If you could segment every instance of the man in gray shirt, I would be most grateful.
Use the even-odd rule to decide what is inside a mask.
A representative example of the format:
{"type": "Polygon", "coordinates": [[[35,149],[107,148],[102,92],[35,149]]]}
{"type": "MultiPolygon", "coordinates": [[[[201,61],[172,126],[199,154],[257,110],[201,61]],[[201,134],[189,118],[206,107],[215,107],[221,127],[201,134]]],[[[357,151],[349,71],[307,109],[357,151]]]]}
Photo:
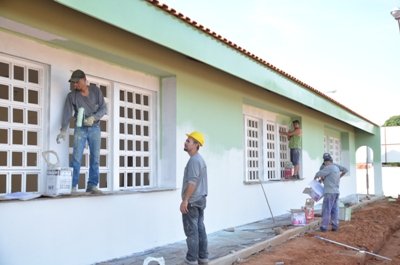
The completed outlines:
{"type": "Polygon", "coordinates": [[[320,229],[321,232],[325,232],[328,230],[329,222],[332,221],[332,231],[338,231],[339,226],[339,212],[338,201],[340,192],[339,191],[339,187],[341,174],[338,166],[334,165],[331,157],[325,156],[324,159],[324,167],[319,171],[315,175],[314,180],[322,179],[324,186],[324,196],[322,208],[322,219],[320,229]]]}
{"type": "MultiPolygon", "coordinates": [[[[338,167],[340,172],[341,172],[340,177],[340,178],[344,176],[348,171],[348,169],[336,163],[333,163],[334,165],[338,167]]],[[[324,161],[325,159],[326,159],[330,160],[329,159],[333,161],[333,160],[330,154],[328,153],[324,153],[323,156],[324,161]]],[[[322,170],[325,166],[325,162],[323,162],[321,166],[320,165],[320,170],[322,170]]]]}
{"type": "Polygon", "coordinates": [[[101,119],[107,111],[107,107],[101,90],[97,87],[92,85],[88,86],[85,73],[79,69],[73,72],[69,82],[73,83],[75,90],[71,91],[68,95],[65,102],[61,125],[60,133],[57,137],[57,143],[59,144],[61,139],[65,139],[69,122],[73,114],[75,118],[73,152],[69,166],[73,168],[72,188],[71,192],[76,193],[79,180],[81,163],[84,149],[87,141],[90,149],[90,161],[89,178],[87,184],[86,191],[95,194],[99,194],[103,193],[97,187],[99,179],[99,169],[100,153],[101,133],[99,123],[101,119]],[[84,108],[84,113],[82,120],[78,120],[78,112],[80,108],[84,108]]]}
{"type": "Polygon", "coordinates": [[[184,170],[184,174],[182,188],[182,201],[180,205],[180,210],[182,214],[182,218],[188,250],[186,255],[185,264],[208,264],[208,241],[206,231],[204,224],[204,211],[206,207],[206,197],[208,193],[207,172],[207,167],[202,157],[198,152],[200,146],[203,146],[204,142],[204,136],[199,132],[192,132],[191,134],[187,134],[188,137],[185,142],[184,146],[184,150],[189,154],[190,158],[184,170]]]}

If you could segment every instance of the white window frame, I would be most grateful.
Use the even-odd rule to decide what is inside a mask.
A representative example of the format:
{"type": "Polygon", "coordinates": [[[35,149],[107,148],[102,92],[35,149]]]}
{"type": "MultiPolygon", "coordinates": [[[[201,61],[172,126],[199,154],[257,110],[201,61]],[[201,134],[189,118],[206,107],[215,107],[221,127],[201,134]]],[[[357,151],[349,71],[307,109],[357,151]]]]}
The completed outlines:
{"type": "Polygon", "coordinates": [[[324,152],[330,154],[332,158],[334,163],[340,164],[342,163],[341,158],[342,149],[341,144],[342,146],[341,139],[339,138],[333,137],[328,135],[324,135],[324,152]]]}
{"type": "MultiPolygon", "coordinates": [[[[157,108],[157,93],[154,91],[141,88],[134,86],[122,84],[116,84],[115,91],[118,95],[115,96],[114,110],[118,110],[115,116],[115,121],[119,121],[114,125],[114,136],[117,142],[116,147],[114,151],[116,163],[114,163],[117,170],[115,170],[117,176],[114,180],[114,184],[117,190],[136,190],[153,188],[157,188],[157,147],[157,108]],[[149,116],[149,121],[137,121],[133,119],[133,124],[140,126],[146,126],[149,131],[149,136],[134,136],[130,135],[122,136],[120,134],[120,122],[126,122],[130,119],[120,117],[119,111],[121,106],[124,107],[128,105],[133,108],[148,112],[149,116]],[[137,104],[121,103],[120,100],[120,91],[130,92],[139,95],[146,96],[148,99],[148,106],[138,106],[137,104]],[[125,165],[121,168],[119,161],[121,155],[126,155],[130,153],[135,158],[140,156],[143,158],[141,161],[141,166],[132,168],[125,165]],[[141,142],[142,151],[132,150],[131,152],[127,151],[120,151],[120,140],[129,141],[141,142]],[[149,166],[143,166],[144,160],[143,162],[144,157],[147,157],[149,166]],[[144,146],[144,142],[148,142],[148,151],[143,150],[144,146]],[[140,185],[136,185],[135,179],[139,175],[140,181],[140,185]],[[143,185],[147,183],[144,178],[146,175],[148,179],[148,185],[143,185]],[[121,187],[121,178],[122,178],[124,185],[121,187]],[[128,179],[132,176],[132,182],[128,179]],[[127,184],[132,183],[132,185],[127,184]]],[[[132,148],[136,149],[136,143],[132,148]]]]}
{"type": "MultiPolygon", "coordinates": [[[[102,148],[100,152],[102,164],[99,169],[100,176],[99,185],[103,182],[105,186],[99,188],[105,191],[132,190],[132,191],[145,189],[149,190],[170,187],[170,183],[175,183],[173,178],[166,178],[161,175],[158,166],[160,162],[157,154],[159,133],[157,127],[159,115],[158,103],[159,89],[159,79],[152,77],[143,79],[141,74],[134,72],[130,75],[118,79],[121,83],[111,79],[98,78],[91,73],[87,72],[87,81],[98,86],[106,85],[107,95],[104,95],[107,106],[107,112],[99,122],[107,121],[106,125],[101,125],[102,148]],[[119,117],[119,90],[120,86],[126,86],[150,95],[151,118],[149,123],[151,137],[150,149],[148,153],[150,172],[149,181],[151,185],[141,185],[140,187],[124,188],[119,188],[119,168],[118,164],[119,136],[117,129],[119,125],[118,121],[119,117]]],[[[37,160],[34,166],[30,163],[25,166],[27,159],[22,155],[22,166],[13,166],[4,166],[0,166],[0,180],[3,184],[1,195],[19,191],[33,191],[44,192],[46,180],[46,166],[41,153],[49,148],[49,142],[43,139],[48,139],[50,119],[49,109],[50,95],[50,66],[15,57],[11,55],[0,54],[0,61],[14,64],[39,71],[39,84],[26,84],[25,86],[33,87],[39,91],[38,98],[39,103],[32,104],[25,106],[19,102],[12,102],[8,99],[0,99],[0,104],[8,110],[9,116],[13,104],[26,111],[31,110],[38,111],[38,125],[22,124],[17,126],[20,131],[37,131],[37,142],[34,147],[18,146],[14,147],[10,144],[11,138],[10,120],[0,122],[0,128],[7,129],[7,139],[3,139],[6,144],[0,143],[3,150],[8,157],[14,149],[20,152],[28,151],[36,154],[37,160]],[[31,178],[34,174],[37,179],[33,186],[36,190],[26,190],[26,178],[31,178]],[[11,185],[12,175],[18,175],[18,184],[11,185]]],[[[89,167],[89,158],[85,166],[81,170],[81,181],[87,182],[89,167]]],[[[0,84],[9,85],[10,81],[22,86],[22,81],[13,80],[8,77],[0,77],[0,84]]],[[[66,142],[70,142],[73,137],[73,129],[69,129],[69,137],[66,142]]],[[[71,144],[67,149],[72,153],[71,144]]],[[[171,83],[171,90],[176,86],[171,83]]],[[[27,142],[24,135],[23,144],[27,142]]],[[[86,148],[87,156],[90,154],[86,148]]],[[[8,91],[14,91],[12,87],[8,91]]]]}
{"type": "Polygon", "coordinates": [[[43,160],[42,155],[43,150],[46,150],[48,143],[42,139],[47,139],[47,133],[45,123],[45,115],[49,99],[48,87],[46,82],[48,69],[46,65],[10,56],[4,54],[0,54],[0,61],[11,66],[9,70],[10,77],[0,77],[0,83],[4,85],[9,85],[9,93],[13,93],[12,87],[16,86],[24,89],[24,101],[29,99],[28,91],[37,91],[38,95],[38,104],[33,104],[26,102],[20,102],[12,101],[13,95],[9,94],[9,100],[0,99],[0,106],[8,108],[8,122],[0,122],[0,128],[8,130],[8,135],[7,144],[0,144],[0,148],[7,152],[7,162],[6,166],[0,166],[0,175],[5,178],[6,184],[0,193],[2,195],[18,191],[25,192],[29,191],[34,192],[40,191],[44,180],[43,176],[44,174],[42,167],[43,160]],[[12,111],[14,107],[23,111],[24,121],[20,124],[12,123],[12,111]],[[22,142],[21,146],[12,144],[13,130],[19,131],[23,132],[22,142]],[[12,152],[22,153],[22,166],[12,166],[12,152]],[[24,80],[17,80],[13,78],[14,66],[24,68],[24,80]],[[37,113],[37,120],[38,124],[34,125],[28,123],[27,115],[29,111],[33,111],[37,113]],[[37,144],[33,146],[28,145],[28,132],[33,132],[37,133],[37,144]],[[27,157],[28,153],[36,153],[36,166],[27,166],[27,157]],[[38,72],[38,84],[29,82],[29,70],[33,70],[38,72]],[[34,175],[37,175],[36,188],[27,186],[27,178],[34,175]],[[20,181],[15,178],[18,178],[21,177],[20,181]],[[19,182],[20,186],[16,186],[19,182]],[[17,182],[13,184],[14,180],[17,182]]]}
{"type": "MultiPolygon", "coordinates": [[[[244,165],[245,169],[245,182],[254,182],[276,180],[284,179],[284,167],[286,162],[290,160],[290,151],[288,145],[287,137],[279,134],[279,130],[288,131],[289,126],[275,122],[276,115],[278,114],[269,112],[249,106],[244,105],[243,109],[244,115],[244,155],[245,161],[244,165]],[[252,126],[252,122],[257,124],[257,126],[252,126]]],[[[289,116],[286,120],[290,121],[289,116]]]]}

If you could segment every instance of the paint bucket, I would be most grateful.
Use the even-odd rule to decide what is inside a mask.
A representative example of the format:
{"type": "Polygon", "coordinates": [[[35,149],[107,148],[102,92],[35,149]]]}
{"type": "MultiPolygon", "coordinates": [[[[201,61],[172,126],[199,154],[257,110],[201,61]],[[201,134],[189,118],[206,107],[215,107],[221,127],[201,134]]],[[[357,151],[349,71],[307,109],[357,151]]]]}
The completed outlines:
{"type": "Polygon", "coordinates": [[[299,209],[291,209],[292,217],[292,225],[297,226],[302,226],[306,225],[306,214],[303,210],[299,209]]]}
{"type": "Polygon", "coordinates": [[[304,206],[303,205],[302,210],[306,211],[305,212],[306,223],[307,222],[314,221],[314,207],[310,207],[304,206]]]}
{"type": "Polygon", "coordinates": [[[284,171],[284,178],[286,179],[290,179],[293,175],[293,168],[285,168],[284,171]]]}
{"type": "Polygon", "coordinates": [[[307,198],[306,201],[305,206],[301,207],[303,208],[301,209],[305,211],[306,218],[306,222],[314,221],[314,203],[313,199],[309,198],[307,198]]]}

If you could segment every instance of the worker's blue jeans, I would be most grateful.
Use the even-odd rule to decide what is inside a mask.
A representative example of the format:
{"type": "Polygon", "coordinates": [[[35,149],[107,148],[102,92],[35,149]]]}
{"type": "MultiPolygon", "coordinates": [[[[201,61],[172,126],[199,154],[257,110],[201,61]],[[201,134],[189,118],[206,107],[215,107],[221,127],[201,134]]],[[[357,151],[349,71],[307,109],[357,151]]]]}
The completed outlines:
{"type": "Polygon", "coordinates": [[[76,186],[79,182],[80,172],[81,163],[84,149],[87,140],[90,151],[90,160],[89,179],[87,185],[88,188],[94,186],[98,186],[99,174],[100,148],[101,138],[101,133],[100,129],[99,124],[95,124],[92,126],[86,126],[76,127],[75,125],[74,131],[73,154],[70,163],[70,167],[72,167],[73,171],[72,186],[76,186]]]}
{"type": "Polygon", "coordinates": [[[184,230],[185,234],[187,238],[186,240],[188,249],[186,256],[186,260],[192,263],[197,264],[198,259],[208,259],[208,241],[206,231],[204,224],[204,210],[206,207],[206,196],[195,202],[188,204],[188,213],[182,215],[184,230]]]}
{"type": "Polygon", "coordinates": [[[339,227],[339,209],[338,204],[339,194],[329,193],[325,193],[324,196],[322,208],[322,219],[320,228],[323,230],[327,230],[329,225],[330,221],[332,221],[332,229],[337,230],[339,227]]]}

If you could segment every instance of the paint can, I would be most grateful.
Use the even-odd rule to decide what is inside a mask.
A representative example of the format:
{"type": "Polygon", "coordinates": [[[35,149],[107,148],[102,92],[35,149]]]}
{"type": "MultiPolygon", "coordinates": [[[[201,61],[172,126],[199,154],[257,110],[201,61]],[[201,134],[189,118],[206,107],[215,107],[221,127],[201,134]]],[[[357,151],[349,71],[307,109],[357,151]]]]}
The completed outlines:
{"type": "Polygon", "coordinates": [[[290,179],[293,175],[293,168],[285,168],[284,171],[284,178],[286,179],[290,179]]]}
{"type": "Polygon", "coordinates": [[[314,221],[314,207],[310,207],[304,206],[303,205],[302,210],[306,211],[305,212],[306,223],[307,222],[314,221]]]}
{"type": "Polygon", "coordinates": [[[306,221],[305,212],[303,210],[297,209],[291,209],[292,217],[292,225],[297,226],[302,226],[306,225],[306,221]]]}

